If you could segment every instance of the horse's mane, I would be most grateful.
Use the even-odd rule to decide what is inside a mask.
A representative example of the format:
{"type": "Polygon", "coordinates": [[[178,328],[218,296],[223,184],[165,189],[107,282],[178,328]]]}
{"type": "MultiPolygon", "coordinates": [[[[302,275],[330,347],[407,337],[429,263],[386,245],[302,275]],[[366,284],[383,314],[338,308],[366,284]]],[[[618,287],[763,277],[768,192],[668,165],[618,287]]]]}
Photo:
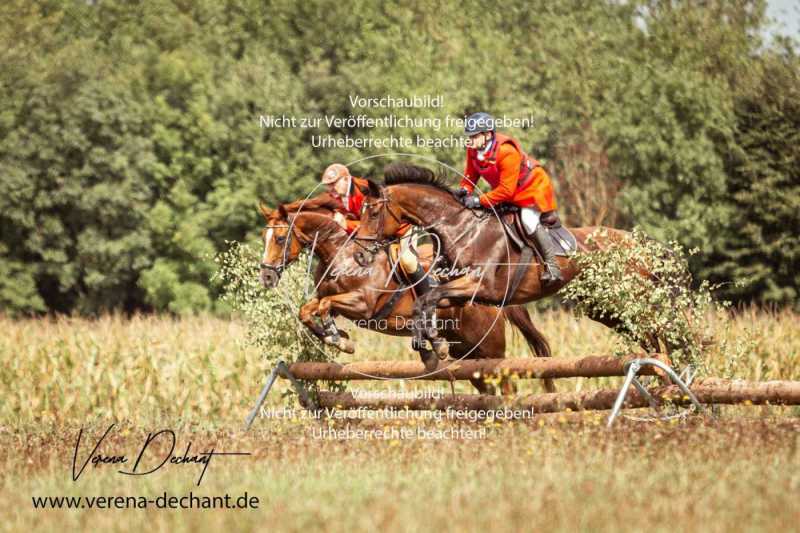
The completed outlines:
{"type": "Polygon", "coordinates": [[[341,205],[334,197],[327,193],[323,193],[317,196],[279,205],[279,210],[282,210],[287,213],[294,213],[300,211],[315,211],[320,209],[324,209],[333,212],[341,205]]]}
{"type": "Polygon", "coordinates": [[[394,185],[406,183],[429,185],[448,193],[452,194],[452,190],[447,186],[445,175],[435,173],[430,169],[407,163],[393,163],[384,167],[384,183],[387,185],[394,185]]]}

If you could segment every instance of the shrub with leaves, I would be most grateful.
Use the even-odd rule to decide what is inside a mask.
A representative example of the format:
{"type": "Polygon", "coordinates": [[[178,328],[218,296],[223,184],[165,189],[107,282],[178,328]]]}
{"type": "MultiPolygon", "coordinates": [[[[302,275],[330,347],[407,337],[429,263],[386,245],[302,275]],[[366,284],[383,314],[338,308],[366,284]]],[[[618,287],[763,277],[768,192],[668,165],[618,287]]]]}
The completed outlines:
{"type": "MultiPolygon", "coordinates": [[[[704,373],[708,368],[705,348],[713,345],[714,336],[705,317],[710,312],[728,305],[714,300],[711,292],[717,287],[703,281],[693,288],[692,278],[687,265],[687,257],[697,251],[686,252],[676,243],[663,244],[650,238],[637,228],[626,238],[588,254],[577,254],[576,259],[581,269],[580,274],[563,291],[565,298],[576,305],[577,311],[588,316],[610,318],[620,323],[615,329],[627,343],[668,354],[677,369],[689,365],[704,373]]],[[[607,242],[605,230],[598,230],[589,239],[590,246],[598,242],[607,242]]]]}
{"type": "Polygon", "coordinates": [[[330,351],[314,338],[297,319],[298,309],[307,299],[305,294],[306,288],[311,282],[307,277],[309,254],[303,254],[284,271],[278,286],[272,290],[262,287],[258,275],[259,254],[251,246],[233,241],[226,252],[219,254],[216,259],[219,269],[214,277],[221,283],[223,290],[222,298],[245,320],[247,327],[247,343],[259,349],[264,358],[273,364],[282,359],[288,363],[298,361],[331,361],[330,351]]]}

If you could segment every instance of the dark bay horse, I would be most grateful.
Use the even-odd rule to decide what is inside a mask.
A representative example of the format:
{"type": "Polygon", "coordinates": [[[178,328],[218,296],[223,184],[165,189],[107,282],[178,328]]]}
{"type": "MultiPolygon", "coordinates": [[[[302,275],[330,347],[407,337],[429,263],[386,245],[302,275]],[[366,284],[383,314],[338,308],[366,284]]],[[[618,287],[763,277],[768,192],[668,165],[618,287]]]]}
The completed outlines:
{"type": "MultiPolygon", "coordinates": [[[[439,335],[430,319],[432,309],[471,302],[496,305],[518,305],[552,295],[573,279],[578,272],[575,262],[567,257],[557,257],[564,279],[559,283],[545,286],[539,281],[544,266],[536,260],[525,266],[525,273],[513,294],[509,294],[515,272],[520,263],[521,253],[508,240],[503,226],[492,211],[466,209],[455,197],[442,178],[429,169],[408,164],[396,163],[385,168],[385,187],[370,181],[370,194],[365,204],[357,237],[363,241],[379,241],[391,238],[401,223],[410,223],[421,227],[435,235],[439,246],[438,253],[446,259],[455,275],[445,276],[445,281],[418,300],[415,305],[416,323],[423,325],[423,337],[431,341],[439,335]]],[[[581,254],[603,249],[610,244],[623,241],[629,233],[610,228],[586,241],[599,227],[569,228],[575,236],[581,254]]],[[[622,325],[617,319],[598,315],[589,317],[618,330],[622,325]]],[[[648,351],[659,351],[658,339],[650,337],[643,347],[648,351]]],[[[435,364],[435,358],[420,352],[426,365],[435,364]]],[[[447,348],[446,343],[433,344],[447,348]]]]}
{"type": "MultiPolygon", "coordinates": [[[[403,289],[392,274],[392,265],[386,252],[376,254],[367,270],[359,263],[358,254],[364,250],[332,219],[331,196],[324,194],[306,201],[282,205],[273,211],[261,205],[260,210],[267,222],[264,232],[264,249],[260,279],[266,287],[275,287],[285,267],[297,258],[304,248],[313,246],[313,252],[319,260],[314,277],[317,287],[315,297],[301,307],[298,318],[320,341],[352,354],[355,346],[335,326],[333,315],[341,315],[355,322],[358,326],[392,335],[411,336],[415,296],[410,289],[403,289]]],[[[443,329],[443,336],[451,346],[452,356],[475,358],[503,358],[506,350],[505,323],[506,319],[520,331],[531,349],[537,356],[546,357],[550,355],[550,348],[544,336],[536,329],[525,307],[496,308],[479,305],[465,305],[436,311],[437,321],[448,326],[443,329]]],[[[495,389],[481,378],[470,380],[480,393],[493,393],[495,389]]],[[[428,266],[433,248],[420,246],[420,261],[428,266]]],[[[556,391],[552,380],[543,380],[546,391],[556,391]]],[[[502,392],[512,392],[510,385],[505,381],[502,392]]]]}

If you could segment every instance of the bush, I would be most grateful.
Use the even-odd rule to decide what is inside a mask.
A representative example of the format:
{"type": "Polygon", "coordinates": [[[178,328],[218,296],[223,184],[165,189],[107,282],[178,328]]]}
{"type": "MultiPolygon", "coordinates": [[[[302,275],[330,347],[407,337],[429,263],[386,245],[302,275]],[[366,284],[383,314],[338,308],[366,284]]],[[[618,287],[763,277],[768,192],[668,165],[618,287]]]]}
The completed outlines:
{"type": "Polygon", "coordinates": [[[297,319],[299,307],[305,302],[305,289],[310,282],[305,278],[310,258],[306,252],[285,269],[278,287],[271,289],[263,287],[258,277],[259,254],[250,246],[236,242],[231,242],[228,250],[218,255],[216,261],[220,268],[213,278],[222,285],[222,299],[247,322],[247,343],[259,349],[263,357],[273,364],[280,360],[290,363],[297,361],[332,361],[332,351],[317,340],[297,319]]]}
{"type": "MultiPolygon", "coordinates": [[[[707,372],[707,349],[715,344],[714,335],[706,320],[709,313],[723,308],[728,304],[715,301],[711,294],[716,287],[703,280],[695,287],[688,266],[688,254],[675,242],[665,245],[648,237],[644,232],[636,229],[626,238],[595,252],[577,255],[576,260],[581,269],[577,277],[562,290],[565,298],[575,304],[578,312],[595,318],[604,317],[619,320],[619,326],[614,328],[630,346],[652,345],[654,338],[659,350],[668,354],[677,369],[689,365],[701,372],[707,372]]],[[[589,243],[608,242],[607,235],[601,228],[590,236],[589,243]]]]}

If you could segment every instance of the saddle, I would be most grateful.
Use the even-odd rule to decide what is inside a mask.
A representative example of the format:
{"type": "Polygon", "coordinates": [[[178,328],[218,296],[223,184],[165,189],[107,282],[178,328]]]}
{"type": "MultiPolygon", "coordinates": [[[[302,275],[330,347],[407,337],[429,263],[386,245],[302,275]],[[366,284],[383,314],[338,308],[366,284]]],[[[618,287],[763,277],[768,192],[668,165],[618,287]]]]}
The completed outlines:
{"type": "MultiPolygon", "coordinates": [[[[497,210],[507,235],[517,249],[521,251],[526,247],[532,248],[538,252],[538,248],[532,237],[525,230],[521,218],[519,208],[513,207],[505,208],[501,211],[497,210]]],[[[556,255],[566,257],[572,256],[577,250],[577,241],[574,235],[559,222],[550,226],[543,224],[548,234],[555,244],[558,250],[556,255]]]]}
{"type": "MultiPolygon", "coordinates": [[[[521,219],[520,209],[515,206],[505,205],[497,210],[506,233],[512,242],[520,253],[520,260],[514,272],[511,282],[506,291],[506,298],[512,298],[524,277],[531,260],[535,254],[541,264],[545,263],[539,248],[530,235],[526,232],[521,219]]],[[[556,219],[555,223],[541,225],[556,245],[556,255],[569,257],[577,251],[577,239],[556,219]]]]}

